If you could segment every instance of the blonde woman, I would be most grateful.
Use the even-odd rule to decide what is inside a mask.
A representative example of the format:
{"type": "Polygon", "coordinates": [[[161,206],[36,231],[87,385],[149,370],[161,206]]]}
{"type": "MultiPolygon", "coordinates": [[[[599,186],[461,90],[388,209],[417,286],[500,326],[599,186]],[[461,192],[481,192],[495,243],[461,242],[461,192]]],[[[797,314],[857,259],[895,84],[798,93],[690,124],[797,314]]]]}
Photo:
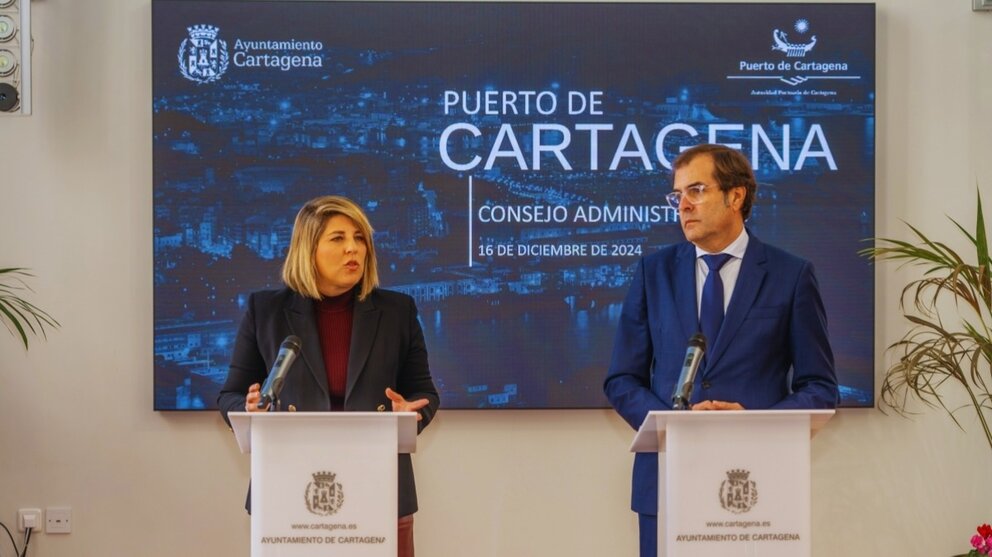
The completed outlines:
{"type": "MultiPolygon", "coordinates": [[[[286,288],[252,293],[236,339],[228,377],[217,400],[225,421],[230,411],[259,411],[260,387],[272,365],[283,339],[292,334],[302,339],[302,352],[289,370],[280,397],[283,407],[294,406],[297,411],[372,411],[384,409],[418,412],[418,430],[428,425],[439,407],[439,396],[431,376],[425,343],[414,300],[405,294],[380,289],[372,228],[363,210],[351,200],[338,196],[321,196],[306,203],[297,215],[282,274],[286,288]]],[[[418,507],[410,454],[400,454],[399,459],[399,556],[413,556],[413,514],[418,507]]]]}

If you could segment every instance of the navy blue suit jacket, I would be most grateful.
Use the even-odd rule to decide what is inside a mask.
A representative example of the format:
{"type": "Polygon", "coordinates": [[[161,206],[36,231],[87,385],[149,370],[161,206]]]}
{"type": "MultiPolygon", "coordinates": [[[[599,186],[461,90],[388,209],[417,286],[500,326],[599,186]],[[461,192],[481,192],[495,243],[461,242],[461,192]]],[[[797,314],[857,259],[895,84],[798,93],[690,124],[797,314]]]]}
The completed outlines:
{"type": "MultiPolygon", "coordinates": [[[[419,431],[428,425],[439,407],[439,396],[430,374],[426,347],[414,300],[404,294],[376,288],[365,301],[355,301],[344,405],[344,410],[353,411],[391,410],[391,403],[384,393],[388,386],[409,400],[428,399],[430,404],[420,410],[419,431]]],[[[301,354],[288,371],[280,398],[283,410],[292,405],[299,411],[331,411],[328,382],[316,322],[314,302],[288,289],[257,292],[252,294],[235,343],[228,377],[218,397],[218,405],[225,419],[229,411],[244,411],[246,394],[251,383],[263,383],[277,355],[281,342],[291,334],[300,337],[302,344],[301,354]]],[[[410,454],[400,454],[398,460],[399,517],[417,511],[417,500],[410,454]]]]}
{"type": "MultiPolygon", "coordinates": [[[[838,402],[838,390],[824,309],[811,263],[772,246],[751,235],[722,327],[716,339],[707,339],[706,357],[695,382],[691,403],[707,400],[738,402],[747,409],[799,409],[834,408],[838,402]]],[[[686,242],[666,247],[640,261],[623,306],[604,390],[611,404],[631,426],[637,430],[650,410],[671,410],[671,397],[679,376],[689,338],[699,330],[696,289],[696,253],[693,244],[686,242]]],[[[632,509],[639,513],[657,515],[658,468],[656,454],[640,453],[635,456],[632,486],[632,509]]]]}

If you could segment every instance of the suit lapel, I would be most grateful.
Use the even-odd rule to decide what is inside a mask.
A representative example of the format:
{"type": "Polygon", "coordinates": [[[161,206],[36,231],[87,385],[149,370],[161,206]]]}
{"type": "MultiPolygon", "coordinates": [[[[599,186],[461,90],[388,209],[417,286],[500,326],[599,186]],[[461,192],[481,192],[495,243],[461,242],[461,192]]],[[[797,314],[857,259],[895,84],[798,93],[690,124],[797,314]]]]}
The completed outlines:
{"type": "Polygon", "coordinates": [[[674,286],[674,296],[679,320],[685,337],[689,338],[699,330],[696,288],[696,266],[695,247],[687,242],[680,246],[674,262],[672,282],[674,286]]]}
{"type": "Polygon", "coordinates": [[[313,376],[318,385],[322,387],[325,399],[329,396],[329,390],[327,376],[323,360],[320,341],[316,323],[315,311],[312,300],[294,293],[290,306],[285,311],[291,332],[299,337],[302,342],[302,357],[308,370],[313,376]]]}
{"type": "Polygon", "coordinates": [[[355,304],[351,342],[350,346],[345,399],[349,398],[359,377],[363,373],[376,336],[379,323],[380,311],[375,306],[370,297],[363,301],[356,300],[355,304]]]}
{"type": "Polygon", "coordinates": [[[764,245],[754,235],[750,235],[747,249],[741,263],[741,267],[724,320],[717,338],[708,351],[706,371],[712,370],[720,358],[726,351],[756,299],[766,275],[765,263],[766,257],[764,245]]]}

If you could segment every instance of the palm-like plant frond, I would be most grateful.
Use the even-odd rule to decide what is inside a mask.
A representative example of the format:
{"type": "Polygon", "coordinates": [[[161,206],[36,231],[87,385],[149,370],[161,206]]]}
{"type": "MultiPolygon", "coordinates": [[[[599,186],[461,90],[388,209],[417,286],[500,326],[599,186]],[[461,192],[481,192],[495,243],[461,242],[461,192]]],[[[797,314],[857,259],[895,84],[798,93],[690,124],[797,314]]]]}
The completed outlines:
{"type": "Polygon", "coordinates": [[[881,403],[901,414],[908,414],[907,403],[914,398],[931,407],[941,407],[960,428],[956,414],[965,408],[976,412],[991,449],[992,434],[987,413],[992,413],[992,274],[992,266],[980,192],[978,196],[976,229],[973,234],[953,219],[949,219],[966,237],[977,255],[973,264],[944,243],[933,240],[918,229],[907,223],[915,237],[915,243],[879,237],[875,246],[861,250],[859,254],[874,260],[890,260],[923,268],[923,276],[908,283],[902,291],[899,308],[913,327],[899,340],[888,347],[901,354],[899,360],[887,370],[881,390],[881,403]],[[952,408],[948,406],[945,389],[948,383],[962,387],[970,404],[952,408]]]}
{"type": "Polygon", "coordinates": [[[35,335],[40,334],[47,338],[46,327],[57,328],[61,325],[49,314],[23,298],[22,294],[26,291],[32,291],[24,279],[34,277],[25,268],[0,268],[0,320],[12,334],[20,339],[26,350],[29,345],[29,335],[35,335]]]}

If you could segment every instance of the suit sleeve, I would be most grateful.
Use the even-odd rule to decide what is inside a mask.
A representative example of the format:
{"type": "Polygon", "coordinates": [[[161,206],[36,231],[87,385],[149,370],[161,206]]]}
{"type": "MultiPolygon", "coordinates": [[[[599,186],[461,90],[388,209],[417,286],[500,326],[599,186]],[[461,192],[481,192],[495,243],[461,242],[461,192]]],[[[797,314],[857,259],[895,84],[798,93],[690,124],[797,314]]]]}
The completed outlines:
{"type": "Polygon", "coordinates": [[[621,312],[620,320],[615,337],[611,362],[604,384],[604,391],[610,403],[631,427],[638,429],[649,411],[672,409],[652,389],[651,375],[654,360],[647,304],[644,258],[639,262],[621,312]]]}
{"type": "Polygon", "coordinates": [[[408,298],[408,315],[409,345],[405,360],[397,376],[397,391],[408,400],[427,399],[430,403],[419,411],[422,416],[422,420],[418,422],[418,433],[424,429],[431,421],[439,408],[440,401],[438,393],[430,373],[427,349],[415,302],[412,298],[408,298]]]}
{"type": "Polygon", "coordinates": [[[791,310],[789,349],[792,355],[793,371],[790,394],[772,408],[776,409],[815,409],[836,408],[839,394],[832,351],[829,342],[826,316],[812,264],[806,261],[800,274],[791,310]]]}
{"type": "Polygon", "coordinates": [[[263,357],[260,353],[256,335],[254,302],[256,296],[252,294],[249,299],[248,309],[239,326],[227,379],[222,387],[217,400],[219,409],[225,421],[230,425],[228,413],[232,411],[244,411],[247,390],[251,384],[264,382],[267,374],[263,357]]]}

